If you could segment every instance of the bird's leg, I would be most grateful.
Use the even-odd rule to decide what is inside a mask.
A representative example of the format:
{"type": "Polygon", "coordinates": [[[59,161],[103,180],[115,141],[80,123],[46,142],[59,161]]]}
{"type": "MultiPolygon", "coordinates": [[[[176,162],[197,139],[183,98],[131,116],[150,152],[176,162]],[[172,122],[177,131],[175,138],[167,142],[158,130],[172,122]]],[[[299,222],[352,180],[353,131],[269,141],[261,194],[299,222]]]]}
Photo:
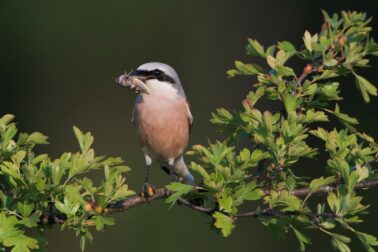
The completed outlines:
{"type": "Polygon", "coordinates": [[[176,180],[176,175],[173,170],[173,168],[174,160],[169,160],[168,163],[169,174],[170,182],[175,182],[176,180]]]}
{"type": "Polygon", "coordinates": [[[146,156],[146,172],[145,181],[142,188],[142,196],[145,196],[143,197],[148,198],[154,195],[155,193],[155,188],[153,185],[149,184],[149,180],[151,167],[152,160],[151,159],[149,156],[146,156]]]}

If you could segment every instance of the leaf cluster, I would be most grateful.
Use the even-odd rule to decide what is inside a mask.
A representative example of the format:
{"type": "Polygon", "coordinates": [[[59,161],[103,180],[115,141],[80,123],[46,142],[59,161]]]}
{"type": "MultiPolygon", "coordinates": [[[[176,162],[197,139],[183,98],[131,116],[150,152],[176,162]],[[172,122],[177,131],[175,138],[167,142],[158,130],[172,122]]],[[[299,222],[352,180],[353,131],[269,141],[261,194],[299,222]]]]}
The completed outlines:
{"type": "Polygon", "coordinates": [[[37,131],[31,134],[21,133],[17,134],[17,129],[12,115],[4,115],[0,120],[0,240],[0,246],[13,252],[30,251],[36,249],[44,249],[43,233],[52,224],[62,224],[62,229],[66,228],[74,230],[77,236],[81,237],[81,246],[84,250],[85,241],[92,239],[89,227],[94,225],[97,230],[101,230],[107,225],[114,225],[114,220],[106,215],[106,206],[134,194],[125,183],[125,173],[130,169],[123,165],[122,159],[102,156],[96,156],[91,146],[93,142],[93,136],[89,133],[84,133],[74,126],[74,131],[80,147],[80,151],[75,153],[68,152],[64,153],[57,159],[52,159],[46,154],[36,155],[33,150],[36,145],[47,144],[47,137],[37,131]],[[84,175],[94,170],[102,170],[104,174],[104,180],[98,185],[94,185],[93,181],[84,175]],[[26,231],[30,229],[37,230],[38,236],[33,237],[26,231]]]}
{"type": "Polygon", "coordinates": [[[311,34],[308,30],[303,34],[303,47],[297,48],[286,40],[266,48],[256,40],[249,39],[246,49],[247,55],[263,58],[267,64],[261,65],[236,61],[235,68],[227,72],[229,77],[241,75],[254,76],[257,81],[253,88],[242,102],[243,110],[239,112],[231,112],[222,107],[212,114],[211,122],[228,134],[227,140],[210,143],[207,147],[196,144],[190,152],[198,157],[198,161],[191,163],[191,169],[197,172],[203,181],[201,186],[205,192],[205,203],[214,205],[214,226],[220,230],[224,236],[230,235],[237,218],[244,215],[240,212],[247,201],[255,201],[248,207],[253,209],[253,214],[278,238],[283,238],[290,230],[298,238],[300,251],[304,251],[306,246],[312,242],[303,232],[308,229],[318,230],[330,236],[332,246],[339,251],[350,251],[348,245],[350,238],[336,231],[336,225],[354,234],[363,244],[367,251],[374,251],[373,247],[378,245],[375,237],[356,230],[353,225],[362,221],[362,215],[366,214],[368,206],[362,203],[363,198],[355,189],[356,184],[363,181],[376,178],[376,173],[372,167],[377,160],[378,147],[373,138],[356,129],[357,119],[341,111],[338,101],[343,99],[340,94],[341,84],[336,77],[349,75],[353,76],[364,101],[369,102],[372,96],[377,96],[377,88],[357,72],[359,68],[367,67],[369,63],[368,56],[378,56],[378,46],[370,36],[371,28],[368,23],[372,20],[363,13],[342,11],[340,15],[336,14],[331,16],[323,10],[324,21],[320,33],[311,34]],[[295,172],[304,158],[317,159],[319,152],[325,152],[330,156],[326,164],[319,163],[319,168],[324,167],[326,176],[312,178],[295,176],[295,172]],[[277,111],[261,111],[256,105],[263,99],[273,101],[278,107],[277,111]],[[336,188],[336,191],[330,190],[327,197],[322,199],[312,197],[319,189],[336,188]],[[289,65],[291,58],[299,58],[303,63],[304,68],[298,71],[289,65]],[[308,140],[318,138],[324,142],[324,148],[320,149],[308,140]],[[308,190],[306,197],[296,196],[295,190],[308,190]],[[239,140],[247,137],[250,142],[248,147],[239,144],[239,140]],[[339,122],[339,127],[330,130],[328,125],[339,122]]]}

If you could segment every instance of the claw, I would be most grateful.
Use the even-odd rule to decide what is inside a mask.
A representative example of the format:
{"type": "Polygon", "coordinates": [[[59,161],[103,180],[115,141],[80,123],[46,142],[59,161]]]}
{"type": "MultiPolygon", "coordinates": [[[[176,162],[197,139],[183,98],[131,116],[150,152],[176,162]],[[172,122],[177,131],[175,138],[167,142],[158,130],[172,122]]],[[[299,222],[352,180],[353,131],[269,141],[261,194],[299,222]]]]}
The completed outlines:
{"type": "Polygon", "coordinates": [[[155,191],[155,186],[148,183],[144,183],[143,188],[142,186],[142,191],[141,196],[147,199],[150,197],[151,197],[155,194],[156,190],[155,191]]]}

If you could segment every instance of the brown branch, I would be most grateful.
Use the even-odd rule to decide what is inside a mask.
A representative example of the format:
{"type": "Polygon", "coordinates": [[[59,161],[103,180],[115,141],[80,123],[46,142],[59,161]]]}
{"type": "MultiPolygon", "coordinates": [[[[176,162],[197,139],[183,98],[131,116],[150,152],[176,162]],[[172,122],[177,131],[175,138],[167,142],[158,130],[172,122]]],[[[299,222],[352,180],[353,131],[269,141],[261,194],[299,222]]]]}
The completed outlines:
{"type": "MultiPolygon", "coordinates": [[[[136,206],[147,203],[151,203],[156,200],[167,198],[173,193],[166,188],[161,188],[156,190],[154,195],[148,198],[138,195],[133,196],[126,199],[110,205],[104,210],[104,214],[111,214],[125,211],[136,206]]],[[[317,219],[319,217],[335,217],[335,213],[324,213],[320,215],[312,213],[298,212],[293,211],[285,212],[281,212],[270,208],[259,211],[253,211],[241,213],[231,216],[235,219],[245,217],[256,217],[254,218],[262,217],[287,216],[303,214],[313,219],[317,219]]],[[[219,210],[218,206],[210,207],[198,206],[185,199],[181,198],[177,200],[178,204],[189,208],[193,210],[207,215],[211,215],[215,212],[219,210]]],[[[54,216],[47,213],[42,215],[40,222],[44,224],[64,224],[67,220],[66,216],[54,216]]],[[[358,190],[378,186],[378,179],[373,180],[367,180],[357,183],[355,187],[358,190]]],[[[328,193],[337,190],[338,185],[331,186],[325,186],[321,187],[313,193],[319,195],[328,193]]],[[[310,193],[309,188],[301,188],[292,191],[292,195],[299,197],[304,197],[310,193]]],[[[264,195],[266,196],[270,195],[270,189],[264,190],[264,195]]]]}
{"type": "MultiPolygon", "coordinates": [[[[116,203],[114,205],[110,205],[109,207],[105,209],[105,213],[108,214],[124,211],[128,209],[144,203],[149,203],[155,200],[166,198],[168,198],[172,193],[172,192],[165,188],[161,188],[156,190],[154,195],[148,198],[146,198],[140,195],[137,195],[116,203]]],[[[181,198],[177,200],[179,204],[187,207],[193,210],[201,212],[207,214],[211,214],[217,210],[214,208],[210,208],[199,206],[193,204],[187,200],[182,198],[181,198]]]]}
{"type": "MultiPolygon", "coordinates": [[[[155,194],[147,199],[139,195],[134,196],[110,206],[105,210],[105,213],[108,214],[124,211],[135,206],[145,203],[149,203],[155,200],[161,199],[169,197],[171,193],[167,188],[161,188],[156,190],[155,194]]],[[[193,210],[206,214],[210,215],[219,209],[216,207],[211,208],[199,206],[193,204],[187,200],[180,198],[178,201],[179,204],[187,207],[193,210]]],[[[355,189],[361,189],[373,187],[378,186],[378,179],[374,180],[368,180],[362,181],[356,184],[355,189]]],[[[332,186],[325,186],[321,187],[312,194],[323,194],[331,192],[337,190],[338,186],[337,184],[332,186]]],[[[261,212],[255,212],[241,213],[235,216],[238,217],[242,217],[251,216],[256,217],[264,215],[268,215],[272,213],[270,212],[259,211],[261,212]]],[[[293,191],[292,195],[300,197],[303,197],[309,194],[310,190],[309,188],[301,188],[293,191]]],[[[264,190],[265,196],[270,195],[270,190],[264,190]]]]}

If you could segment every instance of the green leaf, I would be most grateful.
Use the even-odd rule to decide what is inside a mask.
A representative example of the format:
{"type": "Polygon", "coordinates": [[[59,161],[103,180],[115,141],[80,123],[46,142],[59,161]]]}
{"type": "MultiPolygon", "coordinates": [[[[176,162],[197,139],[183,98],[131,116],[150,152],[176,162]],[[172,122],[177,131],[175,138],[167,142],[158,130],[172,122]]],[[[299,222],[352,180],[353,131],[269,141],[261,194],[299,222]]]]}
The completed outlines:
{"type": "Polygon", "coordinates": [[[340,92],[339,87],[339,83],[335,82],[329,83],[331,82],[327,82],[327,83],[321,86],[317,91],[317,92],[319,95],[319,99],[328,101],[329,100],[341,100],[341,97],[338,96],[339,92],[340,92]]]}
{"type": "Polygon", "coordinates": [[[213,215],[214,219],[215,217],[215,221],[214,225],[219,229],[220,229],[224,237],[226,237],[230,235],[232,231],[233,228],[235,227],[233,223],[233,219],[231,217],[221,213],[222,212],[215,212],[213,215]]]}
{"type": "Polygon", "coordinates": [[[276,69],[278,74],[280,75],[287,76],[295,76],[295,73],[293,69],[289,67],[283,66],[276,66],[275,69],[276,69]]]}
{"type": "Polygon", "coordinates": [[[207,172],[202,166],[195,163],[196,162],[191,162],[190,168],[195,171],[199,173],[204,179],[210,179],[210,175],[207,172]]]}
{"type": "Polygon", "coordinates": [[[375,249],[371,247],[373,246],[378,246],[378,243],[377,238],[369,234],[361,232],[357,232],[357,230],[355,233],[356,235],[362,243],[367,251],[370,252],[375,252],[375,249]]]}
{"type": "Polygon", "coordinates": [[[22,234],[23,235],[19,235],[11,237],[6,238],[3,243],[5,247],[13,247],[11,251],[12,252],[28,252],[32,250],[33,249],[37,249],[39,248],[38,241],[35,239],[22,234]]]}
{"type": "Polygon", "coordinates": [[[294,55],[298,52],[297,51],[295,48],[290,42],[286,41],[283,41],[278,43],[278,47],[279,49],[284,51],[290,54],[290,55],[294,55]]]}
{"type": "Polygon", "coordinates": [[[260,199],[263,195],[264,197],[264,192],[261,190],[255,188],[257,187],[256,182],[253,181],[245,185],[242,185],[236,190],[235,195],[239,201],[249,200],[252,201],[260,199]]]}
{"type": "Polygon", "coordinates": [[[335,58],[334,60],[332,53],[331,52],[327,54],[324,57],[324,65],[330,67],[336,66],[338,62],[335,58]]]}
{"type": "Polygon", "coordinates": [[[22,204],[22,202],[18,202],[17,205],[17,209],[20,214],[24,217],[28,217],[32,212],[34,208],[35,205],[32,203],[23,202],[22,204]]]}
{"type": "Polygon", "coordinates": [[[248,101],[248,109],[249,109],[254,106],[259,99],[265,94],[265,87],[262,86],[262,87],[257,88],[255,92],[251,91],[248,94],[246,98],[248,101]]]}
{"type": "Polygon", "coordinates": [[[293,227],[292,228],[292,229],[294,232],[299,242],[300,246],[300,251],[305,251],[305,247],[306,245],[310,245],[311,244],[311,240],[305,235],[293,227]]]}
{"type": "Polygon", "coordinates": [[[312,38],[310,33],[306,30],[304,34],[303,40],[304,40],[305,47],[306,47],[308,51],[312,52],[312,38]]]}
{"type": "Polygon", "coordinates": [[[317,86],[318,87],[316,83],[312,84],[310,83],[312,82],[306,81],[302,87],[302,95],[306,96],[310,96],[314,95],[317,90],[317,86]]]}
{"type": "Polygon", "coordinates": [[[325,70],[320,74],[322,75],[318,75],[314,77],[313,81],[315,81],[327,79],[333,78],[339,76],[339,74],[335,72],[337,71],[335,70],[331,70],[327,69],[325,70]]]}
{"type": "Polygon", "coordinates": [[[27,139],[27,142],[31,144],[46,144],[48,143],[47,140],[48,137],[39,132],[35,132],[31,134],[30,134],[27,139]]]}
{"type": "Polygon", "coordinates": [[[325,177],[327,178],[322,177],[315,179],[312,180],[310,184],[310,193],[312,193],[316,191],[321,187],[328,185],[336,181],[335,177],[331,176],[329,177],[325,177]]]}
{"type": "Polygon", "coordinates": [[[235,65],[236,67],[240,72],[242,74],[249,75],[253,75],[261,73],[259,72],[264,72],[263,68],[258,65],[254,64],[246,64],[240,61],[235,61],[235,65]]]}
{"type": "Polygon", "coordinates": [[[279,65],[278,64],[276,58],[272,57],[274,56],[268,55],[266,59],[269,66],[274,69],[277,68],[275,67],[279,65]]]}
{"type": "Polygon", "coordinates": [[[365,179],[369,177],[369,170],[368,168],[364,166],[364,167],[359,166],[361,165],[356,165],[356,169],[355,171],[358,175],[358,182],[360,182],[365,179]]]}
{"type": "Polygon", "coordinates": [[[135,192],[131,190],[128,189],[128,185],[126,185],[124,184],[115,191],[112,197],[113,199],[113,201],[123,199],[127,197],[135,194],[135,192]]]}
{"type": "Polygon", "coordinates": [[[333,212],[338,212],[340,208],[340,201],[336,194],[332,192],[327,196],[327,201],[330,208],[333,212]]]}
{"type": "Polygon", "coordinates": [[[233,201],[231,196],[223,196],[222,198],[221,196],[218,202],[220,207],[220,210],[224,210],[226,212],[230,213],[232,211],[233,201]]]}
{"type": "Polygon", "coordinates": [[[75,134],[79,144],[82,152],[84,153],[88,152],[88,151],[92,144],[94,140],[94,139],[90,132],[89,132],[85,134],[78,128],[75,126],[73,126],[73,130],[75,134]]]}
{"type": "Polygon", "coordinates": [[[114,218],[102,216],[97,216],[96,219],[96,230],[99,231],[103,229],[104,229],[105,226],[110,226],[115,224],[114,218]]]}
{"type": "Polygon", "coordinates": [[[353,72],[356,78],[356,84],[357,86],[360,90],[363,96],[365,102],[370,102],[370,98],[369,95],[377,96],[377,88],[371,83],[368,80],[361,76],[356,74],[357,73],[353,72]]]}
{"type": "Polygon", "coordinates": [[[335,109],[334,111],[328,110],[326,110],[335,116],[342,122],[349,124],[354,125],[358,124],[358,120],[355,118],[348,115],[344,113],[341,113],[338,104],[336,104],[335,109]]]}
{"type": "Polygon", "coordinates": [[[304,122],[324,122],[328,121],[328,118],[326,114],[322,111],[316,111],[313,109],[309,109],[311,110],[306,111],[305,119],[304,122]]]}
{"type": "Polygon", "coordinates": [[[265,53],[264,48],[257,40],[249,39],[248,40],[248,44],[246,48],[247,52],[247,54],[251,55],[258,56],[265,58],[265,53]]]}
{"type": "Polygon", "coordinates": [[[284,101],[285,107],[287,111],[287,112],[291,112],[296,110],[297,109],[300,102],[300,100],[296,98],[298,97],[292,95],[288,93],[285,93],[284,97],[284,101]]]}
{"type": "Polygon", "coordinates": [[[343,242],[337,239],[333,238],[332,237],[331,242],[332,246],[340,252],[351,252],[350,248],[343,242]]]}
{"type": "Polygon", "coordinates": [[[174,192],[172,195],[167,198],[166,203],[169,203],[173,205],[176,201],[184,195],[190,192],[193,188],[193,186],[176,182],[174,182],[169,185],[166,186],[168,190],[174,192]]]}
{"type": "Polygon", "coordinates": [[[7,114],[3,115],[0,119],[0,128],[4,129],[5,127],[5,125],[9,124],[14,118],[15,116],[11,114],[7,114]]]}
{"type": "Polygon", "coordinates": [[[29,228],[33,228],[37,227],[39,222],[40,222],[40,218],[35,214],[33,214],[28,217],[21,220],[20,219],[20,224],[21,224],[29,228]]]}
{"type": "Polygon", "coordinates": [[[262,190],[258,189],[257,189],[255,190],[254,190],[245,195],[244,199],[247,200],[254,201],[259,199],[264,196],[264,192],[262,190]]]}
{"type": "Polygon", "coordinates": [[[81,205],[81,203],[71,201],[66,197],[65,196],[63,204],[61,201],[57,200],[55,202],[55,207],[61,212],[65,214],[69,217],[73,217],[81,205]]]}

